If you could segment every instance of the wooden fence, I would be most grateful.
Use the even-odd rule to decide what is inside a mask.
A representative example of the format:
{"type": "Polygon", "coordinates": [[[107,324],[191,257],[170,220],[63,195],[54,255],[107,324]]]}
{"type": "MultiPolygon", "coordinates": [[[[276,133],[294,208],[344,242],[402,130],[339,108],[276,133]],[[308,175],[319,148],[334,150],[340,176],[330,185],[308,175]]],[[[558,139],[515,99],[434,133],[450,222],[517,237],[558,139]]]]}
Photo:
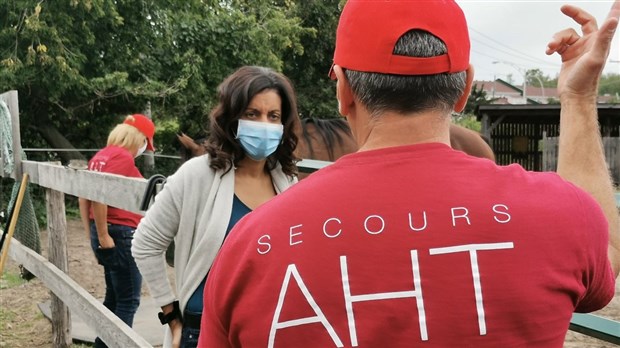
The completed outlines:
{"type": "MultiPolygon", "coordinates": [[[[612,177],[616,184],[620,184],[620,137],[602,137],[606,161],[612,177]]],[[[547,133],[543,132],[542,147],[542,171],[555,171],[557,168],[558,142],[559,137],[547,137],[547,133]]]]}
{"type": "Polygon", "coordinates": [[[49,261],[12,239],[9,251],[10,257],[37,276],[52,292],[52,333],[55,347],[67,347],[71,344],[70,319],[70,312],[79,313],[84,322],[106,343],[121,347],[151,347],[149,343],[123,322],[66,274],[68,269],[66,237],[67,228],[65,206],[65,193],[104,203],[135,212],[139,212],[140,201],[146,187],[146,180],[87,171],[70,169],[60,165],[27,161],[22,161],[23,172],[29,174],[31,182],[45,188],[48,225],[48,247],[49,261]]]}
{"type": "Polygon", "coordinates": [[[20,181],[23,174],[29,174],[30,182],[45,188],[48,231],[48,260],[30,249],[23,246],[14,238],[5,244],[12,259],[22,265],[41,280],[51,292],[52,330],[54,347],[69,347],[72,343],[70,313],[79,313],[84,322],[105,342],[113,346],[128,347],[150,347],[151,345],[73,280],[68,276],[67,237],[67,229],[65,205],[65,194],[82,197],[139,213],[139,208],[146,185],[146,180],[86,171],[77,171],[60,165],[21,160],[21,148],[19,124],[18,96],[16,90],[0,94],[0,99],[7,104],[10,112],[12,135],[12,153],[0,150],[0,173],[20,181]],[[14,170],[8,176],[4,169],[4,164],[8,161],[7,152],[14,163],[14,170]]]}

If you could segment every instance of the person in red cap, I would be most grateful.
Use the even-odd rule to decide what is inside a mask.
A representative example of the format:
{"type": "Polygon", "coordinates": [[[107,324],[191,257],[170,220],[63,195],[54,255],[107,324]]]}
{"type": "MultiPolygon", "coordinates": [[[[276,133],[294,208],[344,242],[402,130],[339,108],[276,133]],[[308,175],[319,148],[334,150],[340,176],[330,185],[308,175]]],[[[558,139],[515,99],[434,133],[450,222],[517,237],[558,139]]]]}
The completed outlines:
{"type": "Polygon", "coordinates": [[[615,278],[620,270],[618,220],[610,178],[604,158],[596,115],[597,87],[620,15],[620,1],[615,1],[611,13],[599,28],[594,17],[576,7],[564,6],[561,11],[581,25],[582,35],[571,29],[558,32],[548,45],[547,54],[559,53],[563,61],[558,88],[562,105],[559,173],[528,172],[518,165],[499,166],[489,160],[472,157],[449,147],[450,113],[464,109],[474,76],[469,61],[468,27],[463,13],[455,1],[390,1],[348,0],[342,11],[337,31],[334,64],[329,74],[336,82],[339,111],[348,120],[360,150],[315,173],[248,215],[235,226],[212,266],[205,290],[199,347],[562,347],[573,312],[598,311],[614,297],[615,278]]]}
{"type": "MultiPolygon", "coordinates": [[[[106,286],[104,305],[114,313],[124,322],[131,327],[133,323],[134,316],[139,306],[142,277],[131,254],[131,246],[134,232],[142,216],[138,214],[82,198],[80,198],[79,203],[81,218],[85,230],[91,241],[91,245],[98,263],[103,266],[106,286]]],[[[123,123],[117,125],[109,134],[106,147],[97,152],[88,163],[88,170],[109,173],[139,178],[144,178],[135,164],[135,158],[139,156],[147,149],[154,151],[153,140],[155,126],[149,118],[140,114],[134,114],[126,117],[123,123]]],[[[107,347],[98,337],[95,341],[95,347],[107,347]]]]}

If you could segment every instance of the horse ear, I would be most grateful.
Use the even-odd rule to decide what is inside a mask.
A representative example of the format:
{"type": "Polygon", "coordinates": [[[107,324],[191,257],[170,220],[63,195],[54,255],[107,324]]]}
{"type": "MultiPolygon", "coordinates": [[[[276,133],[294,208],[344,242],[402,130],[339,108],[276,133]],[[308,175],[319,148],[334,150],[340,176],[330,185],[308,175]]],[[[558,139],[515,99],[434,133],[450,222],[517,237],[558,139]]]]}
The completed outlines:
{"type": "Polygon", "coordinates": [[[194,157],[202,155],[206,153],[206,151],[202,145],[197,143],[194,139],[181,132],[180,133],[176,135],[178,139],[183,146],[184,147],[191,152],[194,157]]]}
{"type": "Polygon", "coordinates": [[[463,95],[458,100],[454,107],[454,111],[458,113],[464,110],[468,100],[472,87],[474,76],[474,67],[470,64],[466,71],[466,85],[464,89],[463,95]]]}

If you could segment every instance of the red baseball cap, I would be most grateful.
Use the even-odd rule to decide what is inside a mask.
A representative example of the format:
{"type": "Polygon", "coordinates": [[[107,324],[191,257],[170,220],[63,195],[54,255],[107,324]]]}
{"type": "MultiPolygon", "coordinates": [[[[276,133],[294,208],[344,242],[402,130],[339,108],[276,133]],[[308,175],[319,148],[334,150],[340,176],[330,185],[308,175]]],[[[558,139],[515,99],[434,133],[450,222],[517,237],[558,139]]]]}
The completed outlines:
{"type": "MultiPolygon", "coordinates": [[[[336,35],[336,42],[333,63],[345,68],[358,71],[402,75],[427,75],[445,73],[454,73],[464,71],[469,67],[470,42],[466,20],[461,8],[452,0],[347,0],[341,15],[336,35]],[[427,31],[442,40],[447,48],[447,53],[439,56],[429,57],[410,57],[392,54],[397,40],[407,32],[415,29],[427,31]]],[[[333,64],[328,76],[334,79],[333,64]]]]}
{"type": "Polygon", "coordinates": [[[142,133],[146,136],[147,140],[147,150],[154,151],[155,149],[153,145],[153,138],[155,131],[155,126],[153,122],[149,118],[142,114],[134,114],[126,117],[123,123],[126,124],[131,125],[138,129],[142,133]]]}

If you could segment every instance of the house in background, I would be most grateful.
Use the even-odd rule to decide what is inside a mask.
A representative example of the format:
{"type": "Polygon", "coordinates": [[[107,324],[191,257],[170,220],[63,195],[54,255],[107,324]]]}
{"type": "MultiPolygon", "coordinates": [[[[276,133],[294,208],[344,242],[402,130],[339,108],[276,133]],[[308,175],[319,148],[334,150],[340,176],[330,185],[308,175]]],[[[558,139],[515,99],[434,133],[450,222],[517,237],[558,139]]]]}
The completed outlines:
{"type": "Polygon", "coordinates": [[[493,81],[474,81],[474,85],[486,92],[487,98],[496,99],[492,104],[508,104],[512,105],[525,104],[548,104],[559,99],[557,92],[557,88],[553,87],[549,87],[541,88],[540,86],[526,85],[525,88],[525,98],[524,96],[523,87],[513,85],[508,82],[501,79],[497,79],[493,81]]]}

